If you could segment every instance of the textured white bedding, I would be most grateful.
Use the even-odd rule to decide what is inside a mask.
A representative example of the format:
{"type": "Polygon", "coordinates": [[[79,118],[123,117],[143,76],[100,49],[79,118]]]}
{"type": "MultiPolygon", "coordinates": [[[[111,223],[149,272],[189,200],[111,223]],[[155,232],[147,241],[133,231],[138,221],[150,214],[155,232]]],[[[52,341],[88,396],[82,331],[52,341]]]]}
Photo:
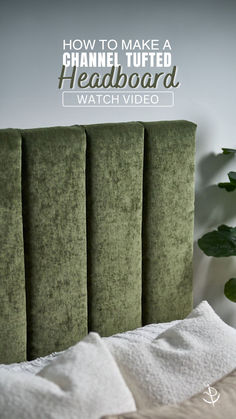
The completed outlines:
{"type": "Polygon", "coordinates": [[[202,302],[186,319],[167,323],[149,325],[135,330],[101,339],[96,333],[91,333],[75,346],[65,351],[24,363],[0,366],[0,406],[1,418],[9,419],[27,418],[31,419],[48,417],[58,419],[72,418],[81,419],[97,419],[103,414],[109,414],[148,408],[156,404],[172,404],[180,402],[203,390],[207,384],[211,384],[236,368],[236,330],[224,323],[216,314],[207,302],[202,302]]]}
{"type": "Polygon", "coordinates": [[[126,384],[114,359],[103,340],[95,333],[91,333],[77,344],[69,349],[52,361],[36,375],[6,370],[0,372],[0,419],[97,419],[110,412],[114,414],[130,411],[135,411],[135,403],[131,393],[126,384]]]}
{"type": "Polygon", "coordinates": [[[164,328],[161,334],[150,341],[145,337],[135,342],[127,339],[106,338],[106,342],[118,365],[123,376],[135,399],[137,409],[146,409],[155,404],[173,404],[181,402],[206,388],[206,383],[210,384],[218,380],[236,368],[236,330],[223,322],[207,302],[203,301],[183,321],[172,323],[172,327],[164,328]]]}

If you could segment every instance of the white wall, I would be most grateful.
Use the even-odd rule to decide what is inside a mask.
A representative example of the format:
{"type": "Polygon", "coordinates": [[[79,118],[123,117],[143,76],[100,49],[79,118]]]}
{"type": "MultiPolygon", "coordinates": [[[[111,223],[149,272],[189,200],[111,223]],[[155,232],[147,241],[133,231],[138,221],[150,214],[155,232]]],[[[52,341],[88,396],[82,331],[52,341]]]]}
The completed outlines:
{"type": "MultiPolygon", "coordinates": [[[[236,157],[219,156],[220,147],[236,147],[235,128],[235,105],[236,89],[235,85],[236,65],[235,47],[236,31],[236,3],[232,0],[219,1],[215,0],[193,2],[185,0],[158,1],[150,0],[143,1],[137,0],[115,2],[106,0],[81,2],[76,0],[30,2],[24,1],[18,2],[3,1],[0,20],[1,68],[0,127],[32,127],[56,125],[81,124],[114,121],[178,119],[187,119],[198,123],[196,159],[196,198],[195,241],[205,232],[222,223],[236,225],[235,209],[236,193],[228,194],[216,187],[217,182],[225,180],[227,171],[236,169],[236,157]],[[86,109],[61,107],[61,93],[57,88],[57,80],[61,67],[62,39],[88,38],[92,39],[101,37],[123,39],[169,39],[172,45],[181,85],[175,94],[175,108],[86,109]]],[[[224,282],[229,278],[236,275],[236,258],[215,259],[204,256],[195,243],[194,258],[194,290],[195,304],[206,298],[224,319],[236,327],[236,304],[229,302],[223,295],[224,282]]]]}

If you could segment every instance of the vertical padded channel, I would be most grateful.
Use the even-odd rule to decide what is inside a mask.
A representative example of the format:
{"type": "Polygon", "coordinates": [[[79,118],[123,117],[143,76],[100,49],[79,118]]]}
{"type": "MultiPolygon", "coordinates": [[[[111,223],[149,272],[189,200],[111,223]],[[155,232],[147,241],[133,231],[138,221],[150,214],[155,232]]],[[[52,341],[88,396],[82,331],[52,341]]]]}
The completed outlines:
{"type": "Polygon", "coordinates": [[[27,304],[28,351],[28,359],[45,355],[54,351],[60,351],[75,343],[87,333],[87,294],[86,261],[86,214],[85,191],[85,165],[86,143],[85,130],[80,127],[55,127],[27,130],[22,131],[23,151],[23,208],[27,304]]]}
{"type": "Polygon", "coordinates": [[[162,322],[184,317],[192,309],[192,256],[193,234],[194,196],[194,172],[195,138],[196,125],[186,121],[166,121],[158,122],[143,123],[145,130],[144,195],[143,222],[143,324],[162,322]]]}
{"type": "Polygon", "coordinates": [[[10,129],[8,130],[0,130],[0,363],[7,363],[18,362],[26,360],[26,318],[25,285],[23,235],[21,192],[21,138],[20,133],[16,130],[10,129]]]}
{"type": "Polygon", "coordinates": [[[86,127],[87,137],[87,196],[88,284],[89,329],[96,331],[105,336],[126,330],[135,328],[141,325],[141,260],[142,196],[144,132],[142,124],[137,123],[93,125],[86,127]]]}

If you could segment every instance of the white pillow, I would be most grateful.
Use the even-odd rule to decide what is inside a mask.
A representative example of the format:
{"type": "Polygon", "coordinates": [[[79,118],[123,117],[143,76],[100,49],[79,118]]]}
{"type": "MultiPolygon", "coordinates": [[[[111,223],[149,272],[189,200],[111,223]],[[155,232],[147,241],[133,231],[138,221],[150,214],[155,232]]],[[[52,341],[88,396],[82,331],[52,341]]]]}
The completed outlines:
{"type": "Polygon", "coordinates": [[[204,389],[206,384],[216,381],[236,367],[236,330],[224,323],[205,300],[185,319],[170,327],[151,342],[140,341],[136,343],[122,339],[107,338],[105,342],[113,354],[127,384],[132,392],[136,402],[137,409],[145,409],[156,403],[164,404],[179,403],[204,389]]]}
{"type": "Polygon", "coordinates": [[[73,419],[97,419],[106,414],[117,414],[135,410],[135,402],[113,358],[102,339],[95,333],[90,333],[87,337],[55,359],[39,373],[35,375],[19,372],[6,371],[2,370],[0,376],[0,419],[32,419],[39,418],[62,419],[68,418],[73,419]]]}

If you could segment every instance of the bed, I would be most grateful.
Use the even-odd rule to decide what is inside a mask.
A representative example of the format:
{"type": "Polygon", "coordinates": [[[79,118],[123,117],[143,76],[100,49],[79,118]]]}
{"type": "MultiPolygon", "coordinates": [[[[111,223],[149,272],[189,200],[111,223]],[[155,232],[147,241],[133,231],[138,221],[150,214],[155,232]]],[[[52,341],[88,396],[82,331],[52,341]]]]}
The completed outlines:
{"type": "MultiPolygon", "coordinates": [[[[175,326],[192,311],[192,269],[194,190],[195,124],[187,121],[163,121],[159,122],[142,122],[114,123],[84,126],[56,127],[32,129],[0,129],[0,300],[0,363],[4,365],[0,372],[5,379],[0,384],[0,397],[5,392],[6,384],[15,389],[16,382],[12,384],[11,368],[36,366],[42,380],[44,367],[52,374],[50,362],[62,362],[65,368],[68,360],[64,358],[67,349],[76,348],[80,340],[79,352],[84,355],[95,345],[103,363],[112,363],[115,359],[119,367],[114,376],[122,372],[113,342],[121,341],[121,353],[124,342],[145,342],[143,356],[148,358],[146,343],[175,326]],[[110,358],[106,351],[113,353],[110,358]]],[[[212,318],[213,313],[203,305],[194,317],[212,318]]],[[[93,418],[93,412],[76,415],[64,413],[64,417],[93,418]]],[[[135,404],[129,403],[127,409],[104,411],[108,414],[132,411],[135,404]]],[[[36,417],[55,417],[41,413],[42,400],[36,417]]],[[[17,382],[18,389],[29,379],[24,377],[17,382]]],[[[82,366],[72,349],[69,356],[82,366]]],[[[228,362],[225,374],[231,372],[232,364],[228,362]]],[[[221,368],[215,378],[223,376],[221,368]]],[[[32,416],[22,413],[22,418],[32,416]]],[[[135,349],[131,344],[130,353],[135,349]]],[[[28,393],[32,385],[29,381],[28,393]]],[[[12,404],[8,398],[6,405],[12,404]]],[[[236,340],[229,343],[232,347],[236,340]]],[[[127,398],[127,391],[122,397],[127,398]]]]}

